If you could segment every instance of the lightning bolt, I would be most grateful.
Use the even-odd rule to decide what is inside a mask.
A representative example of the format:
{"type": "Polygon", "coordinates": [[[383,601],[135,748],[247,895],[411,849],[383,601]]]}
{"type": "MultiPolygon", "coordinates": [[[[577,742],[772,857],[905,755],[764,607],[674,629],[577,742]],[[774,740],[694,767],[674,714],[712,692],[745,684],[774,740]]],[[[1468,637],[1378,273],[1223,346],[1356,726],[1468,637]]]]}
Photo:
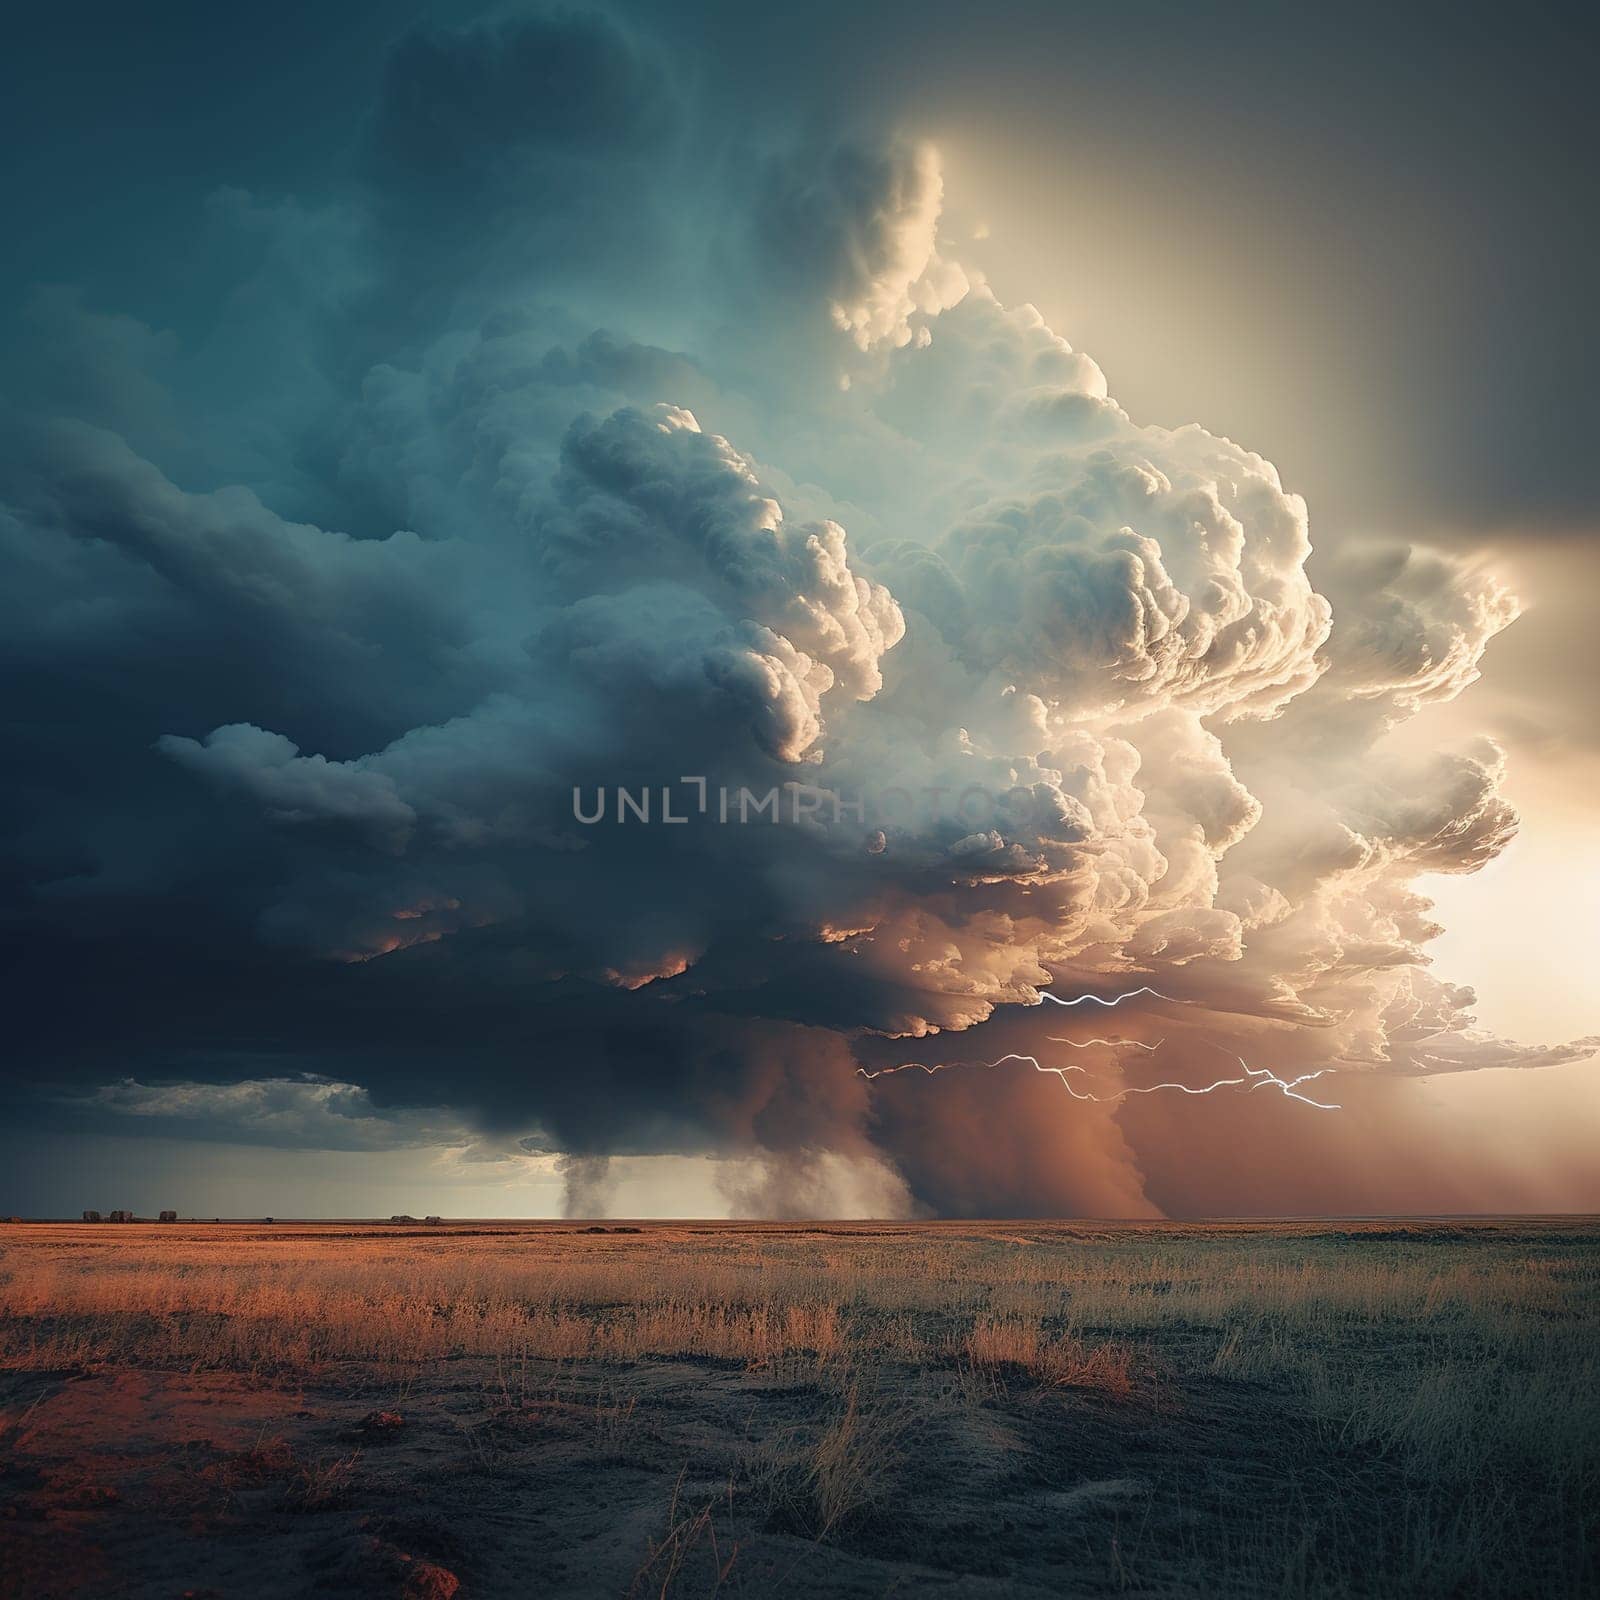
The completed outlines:
{"type": "MultiPolygon", "coordinates": [[[[1297,1092],[1300,1086],[1320,1078],[1336,1069],[1325,1068],[1286,1079],[1266,1068],[1252,1068],[1241,1057],[1234,1055],[1243,1075],[1220,1078],[1202,1087],[1173,1082],[1126,1087],[1110,1095],[1076,1087],[1069,1079],[1070,1074],[1085,1074],[1087,1069],[1076,1064],[1044,1065],[1035,1056],[1010,1052],[982,1065],[989,1070],[1010,1062],[1027,1063],[1038,1073],[1056,1076],[1069,1095],[1078,1100],[1101,1104],[1114,1104],[1132,1096],[1172,1091],[1194,1096],[1205,1095],[1227,1088],[1242,1088],[1249,1092],[1268,1087],[1277,1088],[1284,1096],[1317,1110],[1334,1111],[1342,1108],[1297,1092]]],[[[914,1068],[930,1076],[964,1064],[907,1062],[876,1069],[857,1068],[858,1075],[870,1081],[914,1068]]],[[[1083,1042],[1119,1045],[1139,1042],[1103,1040],[1083,1042]]],[[[1230,1055],[1234,1053],[1207,1041],[1198,1041],[1230,1055]]],[[[1149,1050],[1155,1046],[1138,1046],[1149,1050]]]]}
{"type": "MultiPolygon", "coordinates": [[[[1108,1095],[1075,1086],[1068,1075],[1088,1073],[1080,1064],[1045,1065],[1034,1055],[1010,1052],[982,1065],[987,1071],[1011,1062],[1026,1063],[1038,1073],[1055,1076],[1073,1099],[1100,1104],[1116,1104],[1130,1097],[1169,1091],[1197,1097],[1232,1087],[1248,1092],[1273,1087],[1288,1098],[1317,1110],[1336,1111],[1342,1108],[1298,1092],[1301,1085],[1315,1081],[1337,1069],[1323,1068],[1286,1079],[1267,1068],[1251,1067],[1242,1057],[1210,1040],[1195,1041],[1235,1059],[1242,1075],[1224,1077],[1200,1087],[1174,1081],[1125,1088],[1108,1095]]],[[[1069,1009],[1089,1002],[1108,1009],[1144,995],[1175,1004],[1180,1003],[1146,985],[1106,999],[1089,993],[1067,1000],[1041,989],[1034,1005],[1047,1001],[1069,1009]]],[[[857,1075],[869,1081],[915,1069],[930,1077],[968,1063],[952,1062],[936,1063],[906,1062],[873,1069],[857,1067],[857,1075]]],[[[1076,1050],[1099,1046],[1113,1049],[1134,1048],[1150,1052],[1156,1051],[1165,1040],[1152,1044],[1132,1039],[1099,1037],[1078,1041],[1050,1035],[1050,1040],[1076,1050]]]]}
{"type": "Polygon", "coordinates": [[[1166,1040],[1159,1040],[1154,1043],[1147,1043],[1136,1040],[1116,1038],[1092,1038],[1082,1041],[1076,1041],[1057,1036],[1048,1036],[1051,1042],[1063,1044],[1074,1049],[1082,1049],[1094,1046],[1105,1046],[1115,1048],[1130,1047],[1152,1052],[1158,1049],[1166,1040]]]}
{"type": "Polygon", "coordinates": [[[1147,986],[1143,986],[1107,999],[1091,994],[1082,995],[1072,999],[1063,999],[1046,990],[1040,990],[1036,1004],[1048,1001],[1062,1007],[1074,1007],[1087,1003],[1093,1003],[1106,1008],[1113,1008],[1125,1001],[1145,995],[1175,1003],[1172,999],[1147,986]]]}

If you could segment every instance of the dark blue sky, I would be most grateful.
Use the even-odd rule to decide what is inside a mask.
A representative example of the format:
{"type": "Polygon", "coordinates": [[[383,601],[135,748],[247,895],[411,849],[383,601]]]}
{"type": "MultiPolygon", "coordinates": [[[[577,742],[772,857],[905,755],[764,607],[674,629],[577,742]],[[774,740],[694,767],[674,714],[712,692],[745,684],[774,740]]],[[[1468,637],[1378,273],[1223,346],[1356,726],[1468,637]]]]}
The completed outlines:
{"type": "MultiPolygon", "coordinates": [[[[841,128],[904,123],[971,150],[986,179],[1004,164],[1018,221],[1005,245],[1048,259],[1054,275],[1042,283],[1030,256],[1027,293],[1073,310],[1072,338],[1095,353],[1139,412],[1173,422],[1198,413],[1268,452],[1329,518],[1423,520],[1439,535],[1524,523],[1576,532],[1590,521],[1597,313],[1593,285],[1596,31],[1591,8],[1564,5],[1280,6],[633,5],[614,7],[680,48],[712,89],[707,101],[778,124],[841,128]],[[1154,349],[1130,313],[1107,302],[1118,283],[1145,308],[1136,321],[1213,331],[1154,349]]],[[[410,23],[498,14],[504,7],[353,2],[337,7],[96,6],[23,10],[9,24],[0,128],[10,154],[1,191],[12,228],[1,279],[9,296],[39,280],[82,283],[92,298],[179,329],[194,310],[180,265],[208,194],[221,186],[304,195],[339,179],[339,153],[356,141],[390,41],[410,23]]]]}

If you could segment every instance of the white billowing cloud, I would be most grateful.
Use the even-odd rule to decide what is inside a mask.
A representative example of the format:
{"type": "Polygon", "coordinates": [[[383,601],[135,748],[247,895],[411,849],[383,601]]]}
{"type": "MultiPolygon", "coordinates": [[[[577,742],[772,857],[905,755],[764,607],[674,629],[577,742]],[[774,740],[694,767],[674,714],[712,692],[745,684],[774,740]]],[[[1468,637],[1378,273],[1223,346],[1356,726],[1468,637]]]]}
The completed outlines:
{"type": "MultiPolygon", "coordinates": [[[[162,742],[170,755],[258,798],[272,819],[359,821],[392,850],[413,830],[465,856],[519,838],[584,847],[558,804],[572,779],[795,778],[823,790],[1027,796],[1010,816],[917,818],[754,840],[696,835],[710,873],[731,853],[756,875],[768,928],[845,928],[858,982],[850,1022],[907,1035],[975,1025],[1065,973],[1167,972],[1266,1016],[1314,1019],[1356,1052],[1368,1051],[1431,930],[1404,881],[1421,870],[1471,870],[1510,836],[1493,752],[1394,757],[1372,746],[1397,719],[1470,683],[1486,642],[1516,611],[1492,580],[1418,551],[1368,551],[1334,568],[1348,623],[1310,583],[1307,508],[1264,459],[1197,428],[1140,427],[1108,398],[1103,374],[1027,309],[1008,311],[985,289],[918,302],[910,290],[936,256],[937,158],[925,150],[826,172],[845,199],[841,262],[860,290],[844,323],[889,354],[806,429],[847,434],[864,414],[882,450],[850,494],[891,537],[860,552],[841,517],[796,523],[763,482],[764,468],[668,397],[690,368],[655,364],[662,400],[573,421],[541,486],[538,457],[498,430],[500,483],[533,545],[525,666],[460,718],[412,731],[356,761],[328,762],[253,728],[162,742]],[[898,335],[911,307],[938,322],[931,346],[898,335]],[[820,887],[796,889],[806,856],[816,857],[820,887]]],[[[600,933],[594,974],[689,975],[712,939],[687,933],[679,904],[648,934],[600,933]]],[[[506,416],[509,392],[549,393],[548,363],[508,373],[466,403],[506,416]]],[[[392,891],[341,915],[338,949],[364,916],[394,949],[392,891]]],[[[629,905],[652,897],[649,878],[629,880],[629,905]]]]}
{"type": "Polygon", "coordinates": [[[1341,626],[1331,654],[1332,669],[1351,701],[1374,703],[1380,714],[1400,718],[1434,702],[1452,699],[1479,677],[1479,664],[1489,640],[1518,617],[1519,603],[1492,570],[1414,545],[1358,543],[1335,552],[1324,579],[1340,612],[1341,626]]]}
{"type": "Polygon", "coordinates": [[[937,231],[942,208],[943,178],[937,151],[925,144],[891,154],[890,181],[878,189],[870,211],[854,218],[855,225],[846,242],[846,257],[853,281],[829,306],[834,321],[865,352],[881,346],[902,347],[913,341],[912,315],[931,317],[960,302],[971,287],[966,273],[956,263],[941,258],[937,246],[937,231]]]}
{"type": "Polygon", "coordinates": [[[596,589],[636,588],[652,579],[686,587],[715,604],[717,615],[699,663],[706,682],[748,708],[762,745],[781,761],[801,760],[820,734],[822,699],[836,689],[855,699],[869,699],[881,685],[879,661],[904,633],[903,618],[889,591],[851,569],[844,530],[834,522],[796,526],[786,521],[778,502],[762,492],[752,465],[720,437],[704,434],[690,411],[660,404],[647,413],[623,410],[599,423],[578,423],[567,437],[557,499],[541,530],[547,561],[557,578],[587,600],[596,589]]]}

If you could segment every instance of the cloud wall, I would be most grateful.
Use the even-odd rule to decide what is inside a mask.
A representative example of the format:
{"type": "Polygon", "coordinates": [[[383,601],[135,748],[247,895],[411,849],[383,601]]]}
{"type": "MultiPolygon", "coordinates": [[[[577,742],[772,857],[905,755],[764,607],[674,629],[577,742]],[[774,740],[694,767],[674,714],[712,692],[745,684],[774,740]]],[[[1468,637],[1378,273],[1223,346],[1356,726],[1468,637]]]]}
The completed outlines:
{"type": "Polygon", "coordinates": [[[1114,1096],[1153,1081],[1211,1082],[1232,1061],[1365,1083],[1581,1058],[1593,1042],[1522,1048],[1475,1031],[1472,991],[1429,972],[1430,907],[1415,878],[1481,867],[1515,832],[1494,744],[1418,749],[1407,719],[1468,689],[1517,604],[1489,572],[1420,544],[1354,544],[1312,556],[1309,509],[1262,457],[1202,429],[1143,426],[1114,402],[1100,369],[1026,306],[1004,307],[942,234],[938,152],[895,136],[718,126],[670,50],[595,17],[565,14],[402,38],[336,189],[283,202],[219,196],[216,314],[188,343],[54,292],[20,328],[0,466],[0,540],[20,782],[7,803],[6,932],[17,958],[18,1098],[217,1127],[233,1103],[292,1145],[358,1095],[362,1148],[388,1107],[401,1145],[437,1121],[498,1152],[561,1151],[574,1207],[604,1202],[608,1154],[663,1151],[749,1158],[729,1202],[746,1210],[1096,1211],[1138,1216],[1230,1198],[1230,1150],[1265,1139],[1298,1153],[1262,1192],[1297,1210],[1373,1105],[1411,1127],[1415,1104],[1363,1088],[1340,1133],[1274,1094],[1114,1096]],[[983,1062],[1070,1053],[1106,1103],[1071,1101],[1050,1075],[983,1062]],[[1155,991],[1091,1017],[1040,999],[1155,991]],[[971,1069],[862,1076],[912,1059],[971,1069]]]}

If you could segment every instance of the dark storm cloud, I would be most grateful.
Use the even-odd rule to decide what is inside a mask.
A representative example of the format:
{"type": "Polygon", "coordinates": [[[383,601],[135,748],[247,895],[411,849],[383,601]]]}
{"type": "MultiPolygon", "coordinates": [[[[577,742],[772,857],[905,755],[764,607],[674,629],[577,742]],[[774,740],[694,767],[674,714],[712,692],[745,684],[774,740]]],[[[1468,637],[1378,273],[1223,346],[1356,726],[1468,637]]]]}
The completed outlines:
{"type": "MultiPolygon", "coordinates": [[[[667,264],[661,241],[686,220],[675,214],[693,192],[677,180],[684,126],[674,63],[658,48],[599,14],[572,11],[407,33],[389,50],[360,163],[381,285],[367,309],[367,352],[387,358],[464,306],[481,306],[496,289],[536,287],[544,297],[565,290],[582,307],[638,286],[639,275],[667,264]]],[[[675,286],[657,281],[653,292],[669,299],[675,286]]]]}
{"type": "Polygon", "coordinates": [[[1515,603],[1470,565],[1416,548],[1348,549],[1309,577],[1306,508],[1263,459],[1203,430],[1142,428],[1110,398],[1100,369],[1028,308],[1004,309],[940,236],[942,170],[925,144],[755,117],[649,29],[564,13],[406,34],[387,55],[327,185],[294,202],[226,196],[213,209],[211,323],[180,337],[56,291],[31,303],[0,453],[5,666],[13,697],[4,890],[14,1094],[116,1121],[334,1148],[517,1134],[566,1154],[574,1210],[603,1209],[606,1154],[645,1149],[763,1155],[747,1204],[822,1209],[831,1160],[901,1167],[919,1199],[956,1208],[1145,1206],[1137,1163],[1109,1111],[1091,1111],[1064,1148],[1013,1085],[1006,1141],[970,1149],[981,1089],[875,1104],[857,1055],[984,1026],[1038,1044],[1041,988],[1112,990],[1144,981],[1288,1055],[1408,1074],[1535,1059],[1469,1033],[1471,996],[1420,971],[1432,927],[1412,877],[1480,866],[1514,829],[1489,743],[1425,758],[1385,740],[1416,709],[1464,690],[1515,603]],[[692,775],[719,789],[1023,795],[1021,814],[724,826],[697,810],[681,825],[580,824],[572,794],[661,792],[692,775]]]}

